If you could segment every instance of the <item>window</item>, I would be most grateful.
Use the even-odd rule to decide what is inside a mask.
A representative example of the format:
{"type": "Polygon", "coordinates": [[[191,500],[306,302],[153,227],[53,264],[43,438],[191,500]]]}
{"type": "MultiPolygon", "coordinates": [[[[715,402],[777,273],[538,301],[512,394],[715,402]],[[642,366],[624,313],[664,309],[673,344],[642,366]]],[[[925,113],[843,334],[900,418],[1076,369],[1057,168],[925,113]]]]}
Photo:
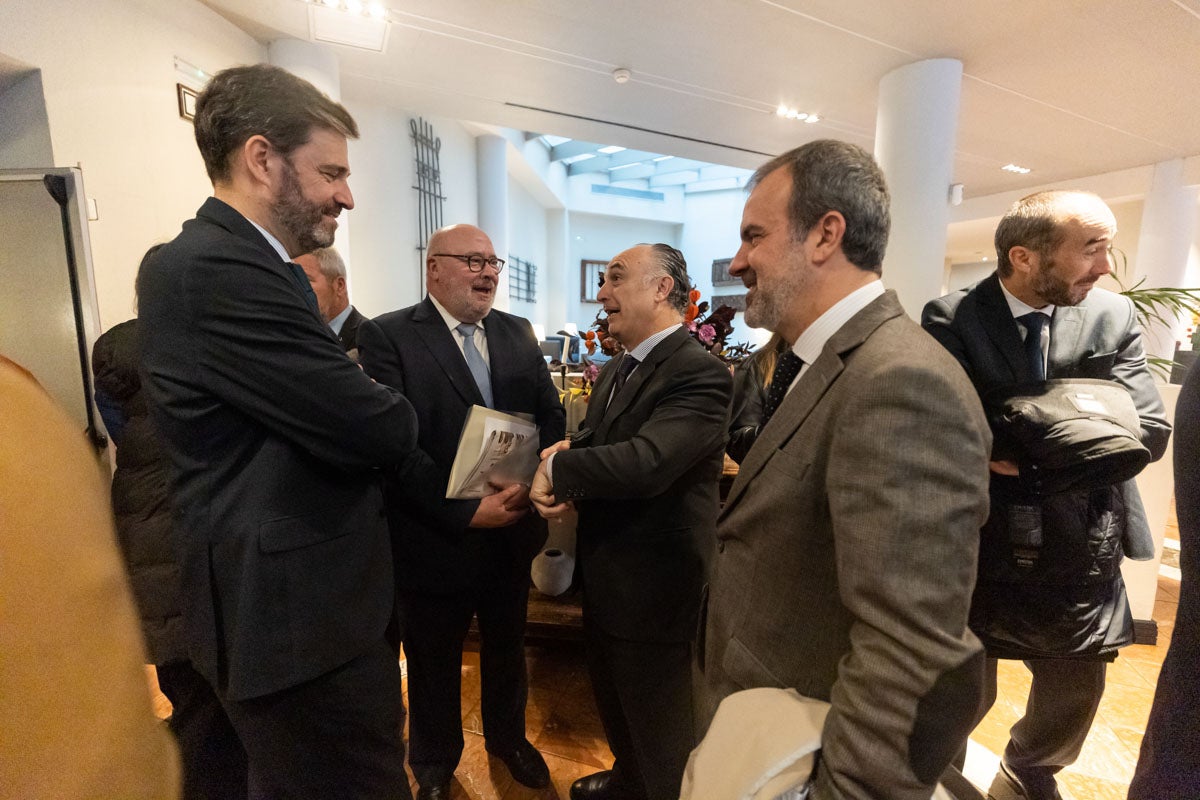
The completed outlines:
{"type": "Polygon", "coordinates": [[[508,271],[510,299],[533,303],[536,302],[536,278],[537,268],[535,264],[512,255],[505,266],[508,271]]]}

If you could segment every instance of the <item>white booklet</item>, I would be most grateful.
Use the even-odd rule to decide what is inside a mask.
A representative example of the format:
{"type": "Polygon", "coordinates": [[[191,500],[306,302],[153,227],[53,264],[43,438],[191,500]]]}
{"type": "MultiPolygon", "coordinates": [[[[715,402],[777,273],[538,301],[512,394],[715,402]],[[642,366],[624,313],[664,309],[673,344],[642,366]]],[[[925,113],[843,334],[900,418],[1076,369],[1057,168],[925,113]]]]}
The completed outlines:
{"type": "Polygon", "coordinates": [[[469,412],[462,431],[455,459],[452,466],[446,492],[447,499],[476,499],[496,492],[492,485],[505,486],[515,483],[530,484],[539,463],[539,428],[533,421],[532,415],[516,415],[474,405],[469,412]]]}

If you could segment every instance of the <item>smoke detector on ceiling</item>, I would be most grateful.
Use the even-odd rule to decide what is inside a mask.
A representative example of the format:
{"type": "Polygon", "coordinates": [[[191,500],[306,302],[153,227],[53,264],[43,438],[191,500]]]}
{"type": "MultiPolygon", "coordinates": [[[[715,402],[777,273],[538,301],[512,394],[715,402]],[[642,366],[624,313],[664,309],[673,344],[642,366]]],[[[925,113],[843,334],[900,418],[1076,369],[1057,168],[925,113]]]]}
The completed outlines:
{"type": "Polygon", "coordinates": [[[626,68],[617,68],[612,72],[612,76],[616,83],[621,84],[627,83],[631,78],[632,74],[630,70],[626,68]]]}

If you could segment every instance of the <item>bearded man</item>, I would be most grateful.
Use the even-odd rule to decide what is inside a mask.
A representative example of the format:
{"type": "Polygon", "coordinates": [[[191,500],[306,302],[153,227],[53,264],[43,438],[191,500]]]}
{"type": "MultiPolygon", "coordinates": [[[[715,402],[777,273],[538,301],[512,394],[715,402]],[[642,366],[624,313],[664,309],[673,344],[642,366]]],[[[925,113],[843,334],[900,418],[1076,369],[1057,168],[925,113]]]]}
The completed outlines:
{"type": "MultiPolygon", "coordinates": [[[[968,624],[987,648],[986,692],[980,718],[995,701],[997,658],[1022,659],[1033,675],[1025,716],[1013,726],[1000,768],[988,794],[995,799],[1059,800],[1055,774],[1078,757],[1103,694],[1107,664],[1132,638],[1132,619],[1120,570],[1122,554],[1144,558],[1153,555],[1153,545],[1134,481],[1049,495],[1032,495],[1020,482],[1018,464],[993,456],[990,466],[990,514],[981,532],[980,563],[968,624]]],[[[1046,191],[1019,199],[1002,219],[995,234],[997,272],[975,285],[930,302],[923,311],[923,326],[961,363],[982,399],[998,398],[1020,385],[1065,377],[1113,380],[1130,392],[1140,418],[1141,441],[1156,460],[1163,454],[1171,430],[1147,365],[1134,307],[1128,298],[1094,286],[1110,270],[1109,249],[1116,232],[1115,216],[1099,196],[1079,191],[1046,191]]]]}
{"type": "Polygon", "coordinates": [[[400,733],[402,708],[397,654],[385,634],[395,612],[392,560],[377,469],[406,461],[417,445],[413,407],[397,392],[371,380],[352,362],[321,317],[309,280],[292,258],[332,243],[340,211],[352,208],[346,139],[358,133],[350,113],[304,81],[272,65],[230,68],[216,75],[196,102],[195,133],[215,194],[138,275],[143,379],[171,465],[172,537],[180,572],[185,637],[191,661],[214,689],[247,753],[251,797],[409,798],[400,733]]]}

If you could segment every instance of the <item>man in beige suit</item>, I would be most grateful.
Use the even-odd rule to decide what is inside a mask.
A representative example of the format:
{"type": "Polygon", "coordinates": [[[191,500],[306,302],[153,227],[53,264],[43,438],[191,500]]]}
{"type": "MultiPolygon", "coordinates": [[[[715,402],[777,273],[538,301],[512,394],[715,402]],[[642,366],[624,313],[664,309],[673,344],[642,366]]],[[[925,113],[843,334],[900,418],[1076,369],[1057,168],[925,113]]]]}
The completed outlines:
{"type": "Polygon", "coordinates": [[[722,698],[740,689],[785,686],[832,704],[822,732],[823,747],[809,797],[928,800],[941,773],[970,732],[982,686],[983,649],[966,625],[976,566],[979,527],[986,517],[990,434],[976,394],[959,365],[905,314],[893,291],[885,291],[879,278],[890,223],[888,191],[882,173],[869,154],[857,146],[823,139],[781,155],[757,170],[743,214],[740,248],[730,268],[748,286],[746,322],[775,331],[793,346],[779,357],[758,439],[746,456],[718,523],[718,547],[709,592],[702,664],[711,715],[722,698]]]}

